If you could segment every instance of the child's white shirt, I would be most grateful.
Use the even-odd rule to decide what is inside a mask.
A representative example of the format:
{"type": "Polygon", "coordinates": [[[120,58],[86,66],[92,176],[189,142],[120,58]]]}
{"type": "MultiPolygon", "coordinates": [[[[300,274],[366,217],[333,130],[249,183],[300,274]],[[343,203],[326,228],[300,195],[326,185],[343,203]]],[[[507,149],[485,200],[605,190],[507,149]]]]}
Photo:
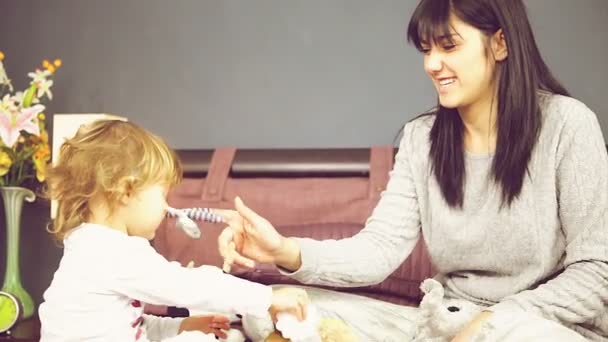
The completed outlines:
{"type": "Polygon", "coordinates": [[[151,316],[143,314],[143,303],[183,307],[200,311],[222,312],[230,314],[266,315],[271,302],[272,292],[270,287],[240,279],[223,273],[220,268],[209,266],[186,268],[175,262],[170,262],[155,251],[146,239],[131,236],[104,226],[86,223],[70,233],[64,241],[64,254],[50,286],[44,294],[44,300],[39,309],[42,342],[66,341],[159,341],[176,335],[181,320],[151,316]]]}

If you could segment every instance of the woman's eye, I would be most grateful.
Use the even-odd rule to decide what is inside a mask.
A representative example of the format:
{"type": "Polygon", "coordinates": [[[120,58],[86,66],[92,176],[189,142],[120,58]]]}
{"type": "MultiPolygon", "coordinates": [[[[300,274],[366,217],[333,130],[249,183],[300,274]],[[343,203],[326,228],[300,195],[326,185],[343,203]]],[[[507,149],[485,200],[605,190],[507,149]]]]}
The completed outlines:
{"type": "Polygon", "coordinates": [[[453,44],[445,44],[447,45],[443,45],[443,47],[442,47],[445,51],[449,51],[455,48],[455,45],[453,44]]]}
{"type": "Polygon", "coordinates": [[[421,48],[420,50],[423,54],[427,54],[430,53],[431,49],[429,48],[421,48]]]}

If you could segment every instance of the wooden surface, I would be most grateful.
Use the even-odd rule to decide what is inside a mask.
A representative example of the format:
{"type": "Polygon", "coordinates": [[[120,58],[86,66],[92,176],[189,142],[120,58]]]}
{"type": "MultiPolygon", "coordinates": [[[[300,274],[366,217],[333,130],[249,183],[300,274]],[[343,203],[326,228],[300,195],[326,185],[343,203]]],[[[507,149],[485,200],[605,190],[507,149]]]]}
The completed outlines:
{"type": "Polygon", "coordinates": [[[29,319],[19,322],[10,330],[10,334],[5,333],[0,335],[0,342],[38,342],[40,339],[40,324],[37,316],[29,319]]]}
{"type": "MultiPolygon", "coordinates": [[[[333,149],[237,149],[231,169],[231,176],[238,177],[289,176],[367,176],[369,172],[370,148],[335,148],[333,149]]],[[[208,170],[212,155],[214,151],[207,149],[200,149],[196,150],[175,150],[182,163],[185,177],[204,177],[208,170]]]]}

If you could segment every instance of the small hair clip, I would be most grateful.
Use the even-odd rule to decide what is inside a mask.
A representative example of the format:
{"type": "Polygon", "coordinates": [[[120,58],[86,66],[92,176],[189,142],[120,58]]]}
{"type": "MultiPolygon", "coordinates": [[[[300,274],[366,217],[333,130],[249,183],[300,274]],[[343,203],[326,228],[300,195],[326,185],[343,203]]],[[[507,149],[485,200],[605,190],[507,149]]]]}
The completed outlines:
{"type": "Polygon", "coordinates": [[[170,217],[177,218],[176,225],[189,236],[194,239],[199,239],[201,236],[201,231],[200,229],[194,220],[199,221],[215,223],[220,223],[224,221],[220,215],[213,213],[211,209],[207,208],[192,208],[176,209],[171,207],[167,207],[167,216],[170,217]]]}

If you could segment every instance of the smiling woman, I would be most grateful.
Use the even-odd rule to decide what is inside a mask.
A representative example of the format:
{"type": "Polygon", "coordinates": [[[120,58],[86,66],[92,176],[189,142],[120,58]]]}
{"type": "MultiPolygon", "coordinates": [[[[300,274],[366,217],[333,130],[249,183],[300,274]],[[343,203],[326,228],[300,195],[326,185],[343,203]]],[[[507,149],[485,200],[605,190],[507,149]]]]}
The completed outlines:
{"type": "MultiPolygon", "coordinates": [[[[411,253],[419,239],[424,240],[447,297],[468,301],[481,307],[481,312],[459,328],[456,336],[442,336],[455,341],[566,341],[603,340],[608,337],[608,259],[606,222],[608,217],[608,155],[596,115],[580,101],[573,99],[553,76],[540,55],[522,0],[421,0],[408,25],[408,38],[424,55],[424,69],[435,85],[439,102],[433,110],[406,124],[387,188],[363,230],[351,238],[321,241],[283,237],[264,219],[237,200],[236,207],[245,220],[228,227],[233,231],[220,241],[221,249],[232,260],[243,263],[262,254],[299,281],[311,284],[352,287],[377,283],[387,278],[411,253]]],[[[350,313],[337,306],[325,306],[321,298],[316,306],[346,318],[350,313]]],[[[374,317],[353,317],[347,324],[361,328],[374,317]]],[[[375,340],[376,327],[360,332],[362,340],[375,340]]],[[[417,334],[414,328],[408,336],[397,330],[391,340],[404,340],[417,334]]],[[[408,326],[406,317],[385,322],[387,326],[408,326]]],[[[426,322],[426,330],[444,322],[426,322]]]]}
{"type": "Polygon", "coordinates": [[[460,1],[455,4],[451,1],[422,1],[413,15],[408,28],[408,40],[424,53],[424,69],[437,87],[439,102],[435,111],[435,120],[431,134],[432,145],[431,152],[435,173],[445,198],[451,206],[461,206],[463,197],[464,165],[462,161],[463,149],[473,153],[491,153],[495,155],[492,168],[492,177],[501,184],[503,200],[509,203],[520,193],[526,168],[540,132],[542,116],[537,92],[542,90],[553,94],[567,96],[568,92],[553,76],[540,55],[529,23],[525,15],[517,16],[512,13],[525,13],[524,4],[516,0],[502,18],[491,11],[500,6],[497,1],[460,1]]]}

